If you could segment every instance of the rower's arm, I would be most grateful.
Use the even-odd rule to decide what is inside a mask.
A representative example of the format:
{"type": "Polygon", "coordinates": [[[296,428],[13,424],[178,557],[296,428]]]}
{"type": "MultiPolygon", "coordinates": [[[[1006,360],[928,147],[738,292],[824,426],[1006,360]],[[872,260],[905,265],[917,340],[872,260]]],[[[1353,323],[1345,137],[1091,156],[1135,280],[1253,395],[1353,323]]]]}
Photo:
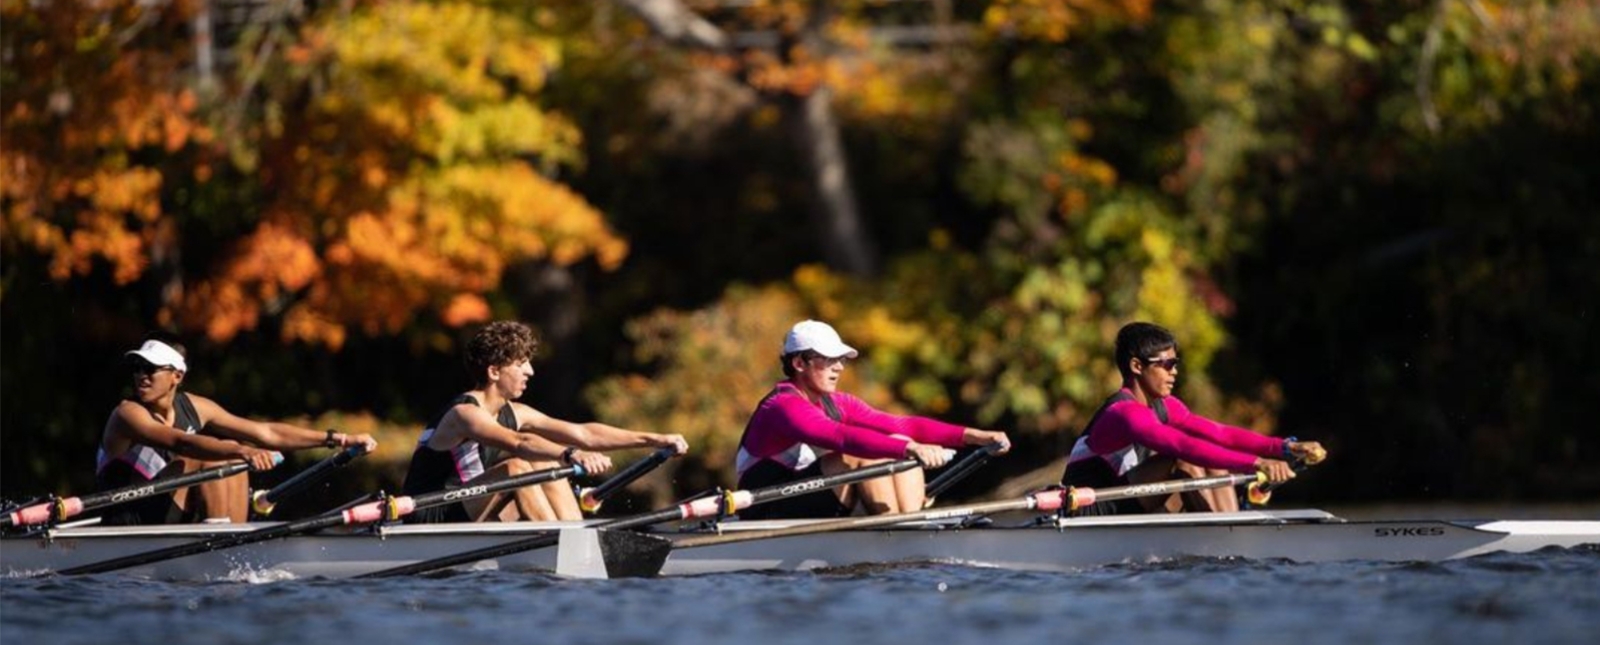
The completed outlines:
{"type": "Polygon", "coordinates": [[[670,434],[657,434],[633,431],[598,422],[576,423],[559,419],[538,411],[530,406],[516,404],[522,431],[546,438],[554,442],[593,451],[608,451],[632,448],[653,447],[673,447],[680,455],[688,450],[687,441],[680,435],[670,434]]]}
{"type": "Polygon", "coordinates": [[[559,460],[567,447],[536,434],[516,432],[500,425],[494,417],[478,406],[462,404],[455,407],[455,420],[448,419],[440,424],[442,429],[452,421],[460,424],[461,434],[481,444],[492,447],[531,461],[546,461],[559,460]]]}
{"type": "Polygon", "coordinates": [[[1247,429],[1228,425],[1202,416],[1189,410],[1183,403],[1175,398],[1168,398],[1168,405],[1171,425],[1191,435],[1235,451],[1261,457],[1276,458],[1283,456],[1284,442],[1279,438],[1265,436],[1247,429]]]}
{"type": "Polygon", "coordinates": [[[108,422],[108,431],[129,441],[167,450],[182,456],[208,460],[247,459],[253,451],[238,442],[225,439],[180,431],[154,420],[148,411],[133,402],[125,401],[116,408],[108,422]]]}
{"type": "Polygon", "coordinates": [[[329,433],[286,423],[257,421],[234,415],[219,404],[207,398],[192,394],[189,395],[207,428],[229,438],[264,447],[280,450],[294,450],[324,446],[336,447],[365,444],[370,451],[376,448],[376,440],[365,434],[354,435],[332,431],[330,446],[329,433]]]}

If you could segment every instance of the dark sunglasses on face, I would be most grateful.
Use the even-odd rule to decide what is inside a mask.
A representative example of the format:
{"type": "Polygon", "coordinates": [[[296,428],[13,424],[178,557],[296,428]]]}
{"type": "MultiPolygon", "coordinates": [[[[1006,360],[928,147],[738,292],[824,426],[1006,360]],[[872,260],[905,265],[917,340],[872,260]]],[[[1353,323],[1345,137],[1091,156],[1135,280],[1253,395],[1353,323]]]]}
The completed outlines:
{"type": "Polygon", "coordinates": [[[834,365],[843,365],[848,364],[849,359],[843,356],[839,357],[826,357],[820,354],[814,353],[808,353],[807,360],[820,360],[826,366],[830,367],[834,365]]]}
{"type": "Polygon", "coordinates": [[[150,376],[163,371],[175,371],[175,368],[168,366],[158,366],[148,363],[141,363],[131,366],[132,374],[136,377],[150,376]]]}
{"type": "Polygon", "coordinates": [[[1158,366],[1170,372],[1180,366],[1182,358],[1176,357],[1171,358],[1163,359],[1150,358],[1152,359],[1141,359],[1143,363],[1149,366],[1158,366]]]}

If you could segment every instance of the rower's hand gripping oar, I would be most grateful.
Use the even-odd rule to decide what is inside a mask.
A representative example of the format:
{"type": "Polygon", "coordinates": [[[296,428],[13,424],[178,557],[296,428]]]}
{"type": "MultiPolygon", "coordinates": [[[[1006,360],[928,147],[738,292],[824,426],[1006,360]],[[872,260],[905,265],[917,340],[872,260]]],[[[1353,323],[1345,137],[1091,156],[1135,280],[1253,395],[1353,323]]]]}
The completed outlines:
{"type": "Polygon", "coordinates": [[[598,486],[591,488],[575,488],[581,510],[590,513],[596,512],[605,500],[634,481],[647,474],[678,453],[674,447],[660,448],[647,457],[638,461],[604,481],[598,486]]]}
{"type": "Polygon", "coordinates": [[[337,526],[399,519],[417,510],[467,500],[521,487],[581,475],[585,472],[580,465],[543,470],[484,484],[411,496],[389,497],[303,520],[283,523],[244,533],[234,533],[61,570],[62,576],[108,572],[203,553],[246,545],[337,526]]]}
{"type": "MultiPolygon", "coordinates": [[[[1246,489],[1246,499],[1251,506],[1264,506],[1270,501],[1272,493],[1277,487],[1283,485],[1264,482],[1257,482],[1249,485],[1246,489]]],[[[1296,460],[1292,467],[1293,471],[1300,472],[1325,460],[1327,455],[1326,450],[1319,446],[1296,460]]]]}
{"type": "Polygon", "coordinates": [[[961,460],[945,469],[941,474],[926,485],[923,508],[929,508],[935,503],[937,496],[985,464],[1004,447],[1000,443],[990,443],[969,454],[961,460]]]}
{"type": "MultiPolygon", "coordinates": [[[[0,528],[59,523],[86,512],[102,509],[174,491],[210,481],[222,479],[250,471],[252,466],[246,462],[231,462],[226,464],[194,472],[94,494],[45,501],[22,508],[0,517],[0,528]]],[[[283,463],[283,456],[279,453],[273,452],[273,466],[283,463]]]]}
{"type": "Polygon", "coordinates": [[[252,494],[251,507],[261,517],[270,516],[277,503],[305,489],[329,476],[337,469],[366,454],[368,450],[366,444],[357,444],[343,450],[298,473],[289,479],[267,491],[257,491],[252,494]]]}
{"type": "Polygon", "coordinates": [[[559,544],[557,573],[576,577],[626,577],[652,574],[659,569],[671,549],[671,543],[663,538],[623,530],[676,521],[724,517],[755,505],[811,493],[910,470],[921,465],[916,459],[904,459],[831,475],[821,476],[755,490],[736,490],[699,498],[665,509],[619,519],[586,528],[561,530],[558,534],[546,534],[357,576],[361,579],[423,573],[468,564],[559,544]]]}

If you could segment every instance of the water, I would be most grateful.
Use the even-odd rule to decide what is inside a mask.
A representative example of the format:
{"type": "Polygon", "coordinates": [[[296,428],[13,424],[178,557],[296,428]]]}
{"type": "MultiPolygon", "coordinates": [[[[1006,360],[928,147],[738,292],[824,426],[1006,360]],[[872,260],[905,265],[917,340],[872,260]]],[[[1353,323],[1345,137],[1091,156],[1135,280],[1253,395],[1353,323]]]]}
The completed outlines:
{"type": "Polygon", "coordinates": [[[1219,638],[1246,642],[1343,643],[1504,642],[1593,643],[1600,632],[1600,546],[1497,555],[1440,563],[1351,562],[1314,564],[1201,558],[1092,568],[1073,573],[1031,573],[934,564],[864,567],[805,573],[753,573],[642,580],[576,581],[525,573],[482,571],[439,576],[355,581],[270,579],[203,583],[165,583],[112,574],[69,579],[56,577],[0,579],[0,644],[16,644],[333,643],[368,645],[443,642],[689,645],[854,642],[900,642],[927,645],[991,642],[1103,642],[1219,643],[1219,638]]]}

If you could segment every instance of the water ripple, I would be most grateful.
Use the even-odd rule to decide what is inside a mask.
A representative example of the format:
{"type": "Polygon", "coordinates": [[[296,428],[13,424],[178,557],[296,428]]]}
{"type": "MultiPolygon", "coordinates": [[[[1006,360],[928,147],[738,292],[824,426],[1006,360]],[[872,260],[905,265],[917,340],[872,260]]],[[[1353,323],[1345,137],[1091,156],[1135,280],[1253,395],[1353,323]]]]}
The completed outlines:
{"type": "Polygon", "coordinates": [[[831,640],[954,643],[1059,641],[1066,634],[1179,644],[1278,639],[1293,633],[1296,644],[1482,641],[1589,643],[1600,622],[1600,548],[1579,548],[1518,555],[1500,554],[1443,563],[1344,562],[1313,564],[1228,558],[1183,558],[1095,567],[1067,573],[1021,572],[939,563],[860,566],[796,573],[763,572],[615,581],[568,580],[535,573],[490,570],[376,580],[285,579],[266,572],[242,572],[231,579],[194,583],[155,582],[118,574],[0,579],[0,642],[167,644],[350,640],[352,633],[371,643],[510,641],[645,645],[796,644],[831,640]]]}

